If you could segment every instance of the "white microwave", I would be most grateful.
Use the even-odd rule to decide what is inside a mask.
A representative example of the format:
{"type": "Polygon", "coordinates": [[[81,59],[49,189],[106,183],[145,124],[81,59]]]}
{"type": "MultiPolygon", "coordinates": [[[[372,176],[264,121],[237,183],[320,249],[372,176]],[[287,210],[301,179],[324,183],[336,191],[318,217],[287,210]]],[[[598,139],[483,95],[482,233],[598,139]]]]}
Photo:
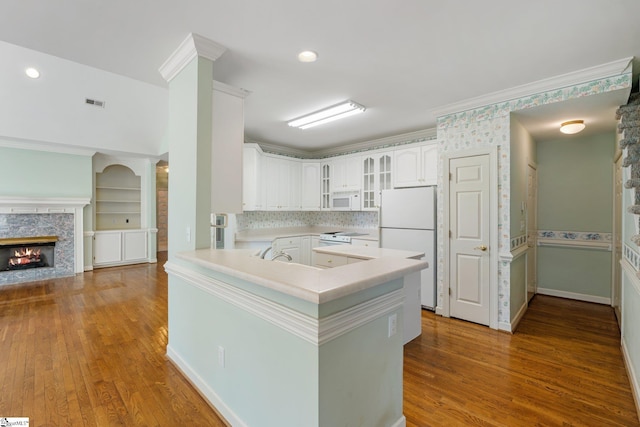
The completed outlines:
{"type": "Polygon", "coordinates": [[[332,193],[331,205],[331,209],[337,211],[361,211],[360,192],[358,191],[353,191],[351,192],[338,192],[332,193]]]}

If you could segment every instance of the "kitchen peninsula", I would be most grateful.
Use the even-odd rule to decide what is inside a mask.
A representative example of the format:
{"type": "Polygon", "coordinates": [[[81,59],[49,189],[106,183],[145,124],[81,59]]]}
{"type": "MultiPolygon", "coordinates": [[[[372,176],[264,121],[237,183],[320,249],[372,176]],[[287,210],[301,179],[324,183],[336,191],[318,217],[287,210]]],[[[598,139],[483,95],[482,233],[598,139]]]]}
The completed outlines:
{"type": "Polygon", "coordinates": [[[167,273],[174,278],[169,288],[169,343],[166,353],[203,395],[232,425],[253,426],[305,425],[309,426],[361,425],[404,426],[402,410],[402,359],[403,277],[428,267],[424,261],[383,254],[377,258],[329,269],[266,260],[253,256],[254,250],[215,250],[203,249],[178,254],[166,264],[167,273]]]}

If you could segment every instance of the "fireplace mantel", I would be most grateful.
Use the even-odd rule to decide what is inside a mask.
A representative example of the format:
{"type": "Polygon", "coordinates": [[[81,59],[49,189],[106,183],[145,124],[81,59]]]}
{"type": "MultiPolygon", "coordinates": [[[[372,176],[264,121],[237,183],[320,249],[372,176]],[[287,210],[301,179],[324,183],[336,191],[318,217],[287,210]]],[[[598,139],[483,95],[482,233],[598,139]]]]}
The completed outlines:
{"type": "Polygon", "coordinates": [[[74,216],[74,273],[82,273],[84,270],[84,253],[83,208],[90,203],[90,198],[23,197],[7,196],[0,196],[0,214],[43,214],[72,213],[74,216]]]}

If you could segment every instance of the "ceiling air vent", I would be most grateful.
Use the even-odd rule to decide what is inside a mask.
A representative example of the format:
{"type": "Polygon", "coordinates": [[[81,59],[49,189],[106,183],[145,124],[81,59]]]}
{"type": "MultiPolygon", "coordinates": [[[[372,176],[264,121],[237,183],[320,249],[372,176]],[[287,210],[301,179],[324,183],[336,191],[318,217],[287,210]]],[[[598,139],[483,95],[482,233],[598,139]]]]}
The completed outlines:
{"type": "Polygon", "coordinates": [[[86,98],[85,103],[89,105],[92,105],[98,107],[104,108],[105,102],[103,101],[92,99],[86,98]]]}

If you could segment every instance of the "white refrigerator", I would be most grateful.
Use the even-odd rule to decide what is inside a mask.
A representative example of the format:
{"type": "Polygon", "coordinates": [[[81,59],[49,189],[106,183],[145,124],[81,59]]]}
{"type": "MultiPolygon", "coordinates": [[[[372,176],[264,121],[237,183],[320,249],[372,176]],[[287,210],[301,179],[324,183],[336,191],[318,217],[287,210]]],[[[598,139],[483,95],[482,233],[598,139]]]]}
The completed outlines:
{"type": "Polygon", "coordinates": [[[420,306],[434,311],[436,303],[436,264],[435,260],[436,242],[435,233],[436,219],[436,195],[434,186],[405,188],[386,190],[381,191],[380,224],[380,247],[424,252],[428,267],[420,272],[419,284],[418,289],[412,290],[405,285],[405,318],[410,322],[409,326],[415,324],[415,315],[420,319],[420,306]]]}

